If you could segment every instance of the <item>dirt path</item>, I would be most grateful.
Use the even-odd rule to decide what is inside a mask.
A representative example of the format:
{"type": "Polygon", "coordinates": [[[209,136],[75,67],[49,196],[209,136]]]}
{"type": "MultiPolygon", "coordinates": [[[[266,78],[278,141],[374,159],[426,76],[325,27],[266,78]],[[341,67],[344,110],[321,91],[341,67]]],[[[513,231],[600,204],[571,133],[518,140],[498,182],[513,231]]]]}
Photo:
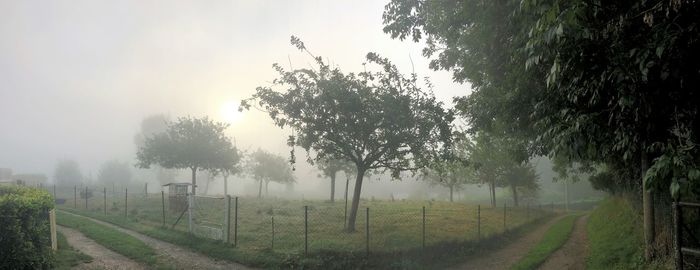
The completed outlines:
{"type": "Polygon", "coordinates": [[[61,226],[58,226],[58,230],[65,236],[69,244],[76,249],[94,258],[93,261],[89,263],[81,264],[73,269],[108,269],[112,270],[131,269],[147,269],[146,267],[134,261],[104,247],[98,244],[78,231],[73,229],[61,226]]]}
{"type": "Polygon", "coordinates": [[[548,270],[558,270],[562,269],[577,270],[581,270],[585,269],[585,259],[588,253],[588,242],[586,230],[586,226],[588,218],[588,215],[580,217],[576,222],[572,234],[565,244],[558,250],[551,254],[539,269],[548,270]]]}
{"type": "MultiPolygon", "coordinates": [[[[122,228],[112,224],[98,220],[83,216],[80,216],[91,220],[95,222],[115,229],[128,234],[142,241],[146,244],[154,248],[158,254],[160,260],[166,262],[171,262],[173,267],[177,269],[253,269],[240,264],[220,260],[216,260],[205,255],[200,254],[179,246],[150,237],[127,229],[122,228]]],[[[67,214],[76,215],[61,210],[60,214],[67,214]]]]}
{"type": "Polygon", "coordinates": [[[563,215],[554,218],[550,220],[536,229],[508,244],[504,247],[493,252],[476,257],[458,266],[450,268],[448,269],[491,270],[507,269],[515,263],[521,258],[533,247],[540,241],[549,227],[564,216],[563,215]]]}

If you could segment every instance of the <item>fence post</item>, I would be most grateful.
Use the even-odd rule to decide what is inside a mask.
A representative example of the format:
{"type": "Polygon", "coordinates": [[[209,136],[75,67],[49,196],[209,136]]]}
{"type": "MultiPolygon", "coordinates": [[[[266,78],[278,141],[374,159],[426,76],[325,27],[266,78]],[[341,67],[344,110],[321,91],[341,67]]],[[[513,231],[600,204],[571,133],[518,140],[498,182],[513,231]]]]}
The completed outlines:
{"type": "Polygon", "coordinates": [[[148,192],[148,183],[145,183],[144,193],[144,197],[147,198],[148,192]]]}
{"type": "Polygon", "coordinates": [[[104,211],[104,215],[108,214],[107,213],[106,208],[107,208],[106,195],[106,187],[104,187],[103,194],[104,204],[103,202],[104,211]]]}
{"type": "Polygon", "coordinates": [[[77,186],[74,185],[74,208],[77,209],[77,186]]]}
{"type": "Polygon", "coordinates": [[[425,240],[426,222],[426,213],[425,206],[422,206],[422,248],[425,248],[425,240]]]}
{"type": "Polygon", "coordinates": [[[368,257],[369,255],[369,239],[370,235],[369,230],[369,207],[367,207],[366,210],[366,253],[368,257]]]}
{"type": "Polygon", "coordinates": [[[194,195],[190,193],[188,195],[188,229],[189,233],[192,233],[193,231],[193,211],[192,207],[194,202],[194,195]]]}
{"type": "Polygon", "coordinates": [[[231,203],[231,199],[230,195],[226,195],[226,199],[225,206],[226,207],[225,214],[225,218],[224,222],[226,230],[225,231],[225,240],[224,238],[225,243],[230,243],[230,215],[231,203]]]}
{"type": "Polygon", "coordinates": [[[88,207],[88,188],[86,185],[85,190],[85,195],[84,193],[85,199],[85,208],[87,211],[88,207]]]}
{"type": "Polygon", "coordinates": [[[238,222],[238,209],[239,203],[238,205],[239,198],[237,197],[235,197],[235,205],[234,224],[234,246],[237,246],[237,240],[238,222]]]}
{"type": "Polygon", "coordinates": [[[527,202],[526,207],[526,220],[529,220],[530,218],[529,202],[528,204],[527,202]]]}
{"type": "Polygon", "coordinates": [[[274,220],[274,216],[272,216],[271,219],[271,250],[274,250],[274,241],[275,237],[274,220]]]}
{"type": "MultiPolygon", "coordinates": [[[[165,212],[165,208],[164,195],[164,191],[161,191],[162,211],[162,221],[164,228],[165,226],[166,221],[165,212]]],[[[230,204],[230,200],[229,198],[229,202],[230,204]]]]}
{"type": "Polygon", "coordinates": [[[551,212],[554,213],[554,204],[555,203],[551,202],[551,212]]]}
{"type": "Polygon", "coordinates": [[[304,254],[307,255],[308,253],[308,206],[305,205],[304,208],[304,245],[305,249],[304,250],[304,254]]]}
{"type": "Polygon", "coordinates": [[[682,226],[681,228],[682,221],[681,210],[678,202],[673,201],[672,205],[673,215],[673,231],[674,235],[673,244],[675,264],[675,269],[683,270],[683,255],[681,251],[682,241],[681,235],[682,231],[682,226]]]}
{"type": "Polygon", "coordinates": [[[53,191],[54,199],[56,199],[56,186],[54,183],[53,187],[53,191]]]}
{"type": "Polygon", "coordinates": [[[125,198],[124,217],[127,218],[128,201],[128,188],[125,188],[125,198]]]}
{"type": "Polygon", "coordinates": [[[49,215],[50,233],[51,247],[53,251],[56,251],[58,247],[57,245],[56,218],[56,209],[54,208],[49,211],[49,215]]]}
{"type": "Polygon", "coordinates": [[[477,205],[477,241],[480,242],[480,205],[481,204],[477,205]]]}
{"type": "Polygon", "coordinates": [[[503,217],[503,221],[504,231],[508,230],[507,229],[506,222],[506,214],[507,204],[505,201],[504,203],[503,210],[504,208],[503,217]]]}

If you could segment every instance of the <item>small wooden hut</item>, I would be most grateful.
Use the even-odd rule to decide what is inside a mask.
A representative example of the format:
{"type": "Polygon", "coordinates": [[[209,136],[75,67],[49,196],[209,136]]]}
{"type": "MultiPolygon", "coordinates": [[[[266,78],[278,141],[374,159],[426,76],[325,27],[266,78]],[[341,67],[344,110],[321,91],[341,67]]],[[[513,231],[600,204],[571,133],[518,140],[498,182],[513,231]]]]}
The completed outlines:
{"type": "Polygon", "coordinates": [[[187,195],[190,190],[191,183],[169,183],[162,186],[168,188],[168,198],[169,210],[175,212],[181,212],[187,209],[188,202],[187,201],[187,195]]]}

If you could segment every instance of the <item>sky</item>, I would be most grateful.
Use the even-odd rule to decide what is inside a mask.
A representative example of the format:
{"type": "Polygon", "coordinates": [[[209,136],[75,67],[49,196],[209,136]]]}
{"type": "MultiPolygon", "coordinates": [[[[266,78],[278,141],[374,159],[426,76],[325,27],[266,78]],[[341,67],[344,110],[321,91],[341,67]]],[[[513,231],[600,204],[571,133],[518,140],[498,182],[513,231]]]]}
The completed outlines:
{"type": "MultiPolygon", "coordinates": [[[[420,76],[430,76],[437,97],[451,106],[452,97],[469,94],[470,86],[453,83],[450,72],[429,70],[427,59],[421,55],[422,44],[392,39],[382,32],[382,12],[386,1],[369,0],[361,1],[103,1],[88,0],[60,1],[45,0],[13,1],[0,0],[0,160],[0,167],[10,168],[16,173],[43,173],[51,178],[56,162],[61,159],[73,159],[79,162],[84,173],[95,175],[104,161],[115,159],[132,162],[135,157],[134,137],[144,116],[164,113],[175,119],[180,116],[211,117],[218,121],[228,121],[231,125],[227,132],[240,148],[252,150],[260,148],[282,155],[289,155],[286,139],[290,132],[274,126],[266,114],[255,111],[234,113],[239,100],[252,96],[256,87],[269,85],[276,76],[271,64],[280,63],[284,68],[309,66],[313,60],[289,44],[291,34],[300,37],[311,51],[347,72],[360,72],[367,52],[376,52],[390,59],[405,73],[415,72],[420,76]]],[[[301,165],[298,177],[315,177],[317,173],[301,165]]]]}

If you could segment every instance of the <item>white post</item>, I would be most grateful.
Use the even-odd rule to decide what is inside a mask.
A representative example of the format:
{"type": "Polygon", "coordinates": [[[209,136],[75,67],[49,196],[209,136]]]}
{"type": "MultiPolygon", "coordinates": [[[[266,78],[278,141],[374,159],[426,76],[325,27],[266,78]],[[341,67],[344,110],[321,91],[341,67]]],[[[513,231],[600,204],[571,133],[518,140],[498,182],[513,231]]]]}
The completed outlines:
{"type": "Polygon", "coordinates": [[[222,229],[224,231],[222,240],[227,243],[229,242],[230,218],[230,206],[231,200],[229,195],[226,195],[224,201],[225,199],[224,218],[224,225],[222,229]]]}
{"type": "Polygon", "coordinates": [[[193,221],[194,201],[194,197],[191,193],[189,194],[188,195],[188,228],[190,233],[194,232],[193,231],[193,221]]]}
{"type": "Polygon", "coordinates": [[[51,246],[52,250],[56,251],[57,250],[57,246],[56,221],[56,211],[57,210],[53,209],[49,211],[50,227],[50,232],[51,246]]]}

